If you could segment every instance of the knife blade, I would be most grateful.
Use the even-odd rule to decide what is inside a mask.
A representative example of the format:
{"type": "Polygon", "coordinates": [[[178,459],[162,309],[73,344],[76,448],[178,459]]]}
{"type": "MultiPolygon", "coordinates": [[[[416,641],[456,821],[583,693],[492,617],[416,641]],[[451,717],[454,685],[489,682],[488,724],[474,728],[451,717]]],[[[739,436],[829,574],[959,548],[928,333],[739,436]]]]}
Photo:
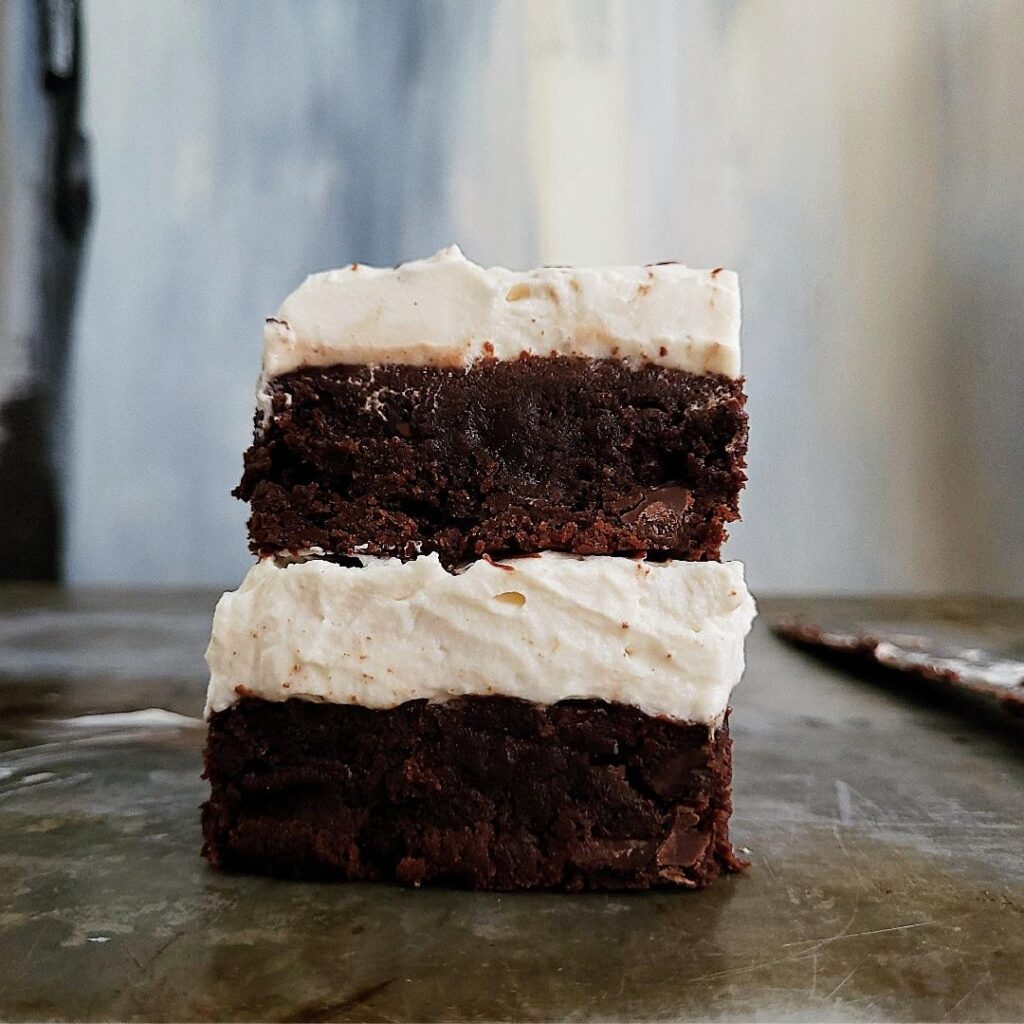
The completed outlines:
{"type": "Polygon", "coordinates": [[[978,637],[949,635],[939,636],[927,628],[909,631],[904,623],[897,628],[879,623],[829,623],[825,625],[803,618],[781,618],[772,623],[772,629],[780,637],[798,646],[848,655],[932,682],[953,687],[999,703],[1007,711],[1024,716],[1024,661],[997,652],[978,642],[978,637]]]}

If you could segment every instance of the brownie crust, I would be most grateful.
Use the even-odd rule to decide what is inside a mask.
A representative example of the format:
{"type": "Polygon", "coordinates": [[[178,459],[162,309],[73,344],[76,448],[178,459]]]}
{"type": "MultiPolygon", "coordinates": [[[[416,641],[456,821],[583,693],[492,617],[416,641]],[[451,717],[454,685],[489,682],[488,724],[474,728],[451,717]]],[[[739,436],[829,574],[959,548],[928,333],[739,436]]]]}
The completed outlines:
{"type": "Polygon", "coordinates": [[[248,698],[212,716],[204,764],[213,793],[203,808],[204,856],[217,867],[297,878],[392,880],[407,884],[438,883],[487,890],[700,888],[723,872],[742,868],[729,843],[731,744],[726,723],[718,728],[651,717],[628,706],[585,700],[542,706],[507,697],[465,697],[436,705],[416,700],[386,711],[294,700],[277,703],[248,698]]]}
{"type": "Polygon", "coordinates": [[[259,421],[236,495],[251,503],[250,544],[260,556],[318,548],[332,556],[363,554],[409,558],[436,551],[447,568],[486,555],[497,557],[551,550],[590,555],[646,553],[690,560],[719,560],[727,524],[737,519],[739,494],[744,483],[747,424],[741,380],[644,364],[566,357],[524,357],[515,361],[485,361],[470,369],[407,365],[341,366],[300,370],[274,379],[269,386],[273,415],[265,431],[259,421]]]}

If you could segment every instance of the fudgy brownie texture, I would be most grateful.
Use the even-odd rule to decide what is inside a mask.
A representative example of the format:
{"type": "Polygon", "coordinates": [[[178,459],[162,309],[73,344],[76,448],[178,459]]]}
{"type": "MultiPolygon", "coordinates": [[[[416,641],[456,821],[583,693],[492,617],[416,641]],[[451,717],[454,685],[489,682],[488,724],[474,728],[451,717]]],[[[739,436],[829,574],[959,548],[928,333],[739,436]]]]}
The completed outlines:
{"type": "Polygon", "coordinates": [[[318,547],[331,554],[361,553],[409,558],[436,551],[447,568],[475,558],[552,550],[589,554],[657,553],[689,560],[718,560],[728,523],[738,518],[738,497],[745,480],[747,424],[741,380],[613,360],[526,357],[515,361],[485,361],[469,369],[396,365],[308,368],[276,378],[271,384],[272,418],[246,454],[244,476],[234,494],[251,502],[250,539],[253,551],[262,555],[318,547]]]}
{"type": "Polygon", "coordinates": [[[729,843],[731,744],[727,729],[656,719],[628,706],[575,700],[544,707],[505,697],[465,697],[437,705],[415,700],[388,711],[293,700],[277,703],[248,698],[212,717],[204,764],[213,792],[203,809],[204,855],[218,867],[302,878],[385,879],[415,885],[434,882],[480,889],[644,889],[652,887],[703,888],[723,871],[741,868],[729,843]]]}

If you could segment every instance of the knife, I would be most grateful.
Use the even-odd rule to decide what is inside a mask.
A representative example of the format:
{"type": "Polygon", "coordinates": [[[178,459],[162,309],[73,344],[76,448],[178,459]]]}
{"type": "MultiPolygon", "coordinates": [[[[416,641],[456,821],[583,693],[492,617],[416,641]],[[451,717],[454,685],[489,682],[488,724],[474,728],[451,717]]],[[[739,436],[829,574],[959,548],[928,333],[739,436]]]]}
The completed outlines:
{"type": "Polygon", "coordinates": [[[904,625],[898,630],[884,624],[864,623],[829,623],[827,627],[804,618],[782,618],[772,623],[772,629],[778,636],[801,647],[847,655],[995,701],[1007,711],[1024,716],[1024,661],[1003,655],[979,644],[976,637],[937,636],[930,629],[909,632],[904,625]]]}

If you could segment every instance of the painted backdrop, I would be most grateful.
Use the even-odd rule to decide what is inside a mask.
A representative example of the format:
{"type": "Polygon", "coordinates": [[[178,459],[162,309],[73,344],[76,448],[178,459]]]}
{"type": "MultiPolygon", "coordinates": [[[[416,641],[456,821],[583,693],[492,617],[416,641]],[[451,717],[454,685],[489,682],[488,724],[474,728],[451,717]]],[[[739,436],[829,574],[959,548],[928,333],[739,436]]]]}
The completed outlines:
{"type": "Polygon", "coordinates": [[[752,586],[765,590],[975,590],[1024,593],[1024,68],[1024,4],[925,0],[666,0],[511,0],[448,2],[88,0],[85,7],[86,129],[91,138],[96,203],[74,342],[66,439],[67,575],[76,582],[234,583],[247,566],[243,506],[229,497],[250,432],[252,387],[258,371],[261,321],[307,272],[349,262],[395,263],[457,241],[478,262],[510,264],[680,261],[738,268],[744,291],[744,356],[751,400],[750,486],[729,553],[747,561],[752,586]]]}

